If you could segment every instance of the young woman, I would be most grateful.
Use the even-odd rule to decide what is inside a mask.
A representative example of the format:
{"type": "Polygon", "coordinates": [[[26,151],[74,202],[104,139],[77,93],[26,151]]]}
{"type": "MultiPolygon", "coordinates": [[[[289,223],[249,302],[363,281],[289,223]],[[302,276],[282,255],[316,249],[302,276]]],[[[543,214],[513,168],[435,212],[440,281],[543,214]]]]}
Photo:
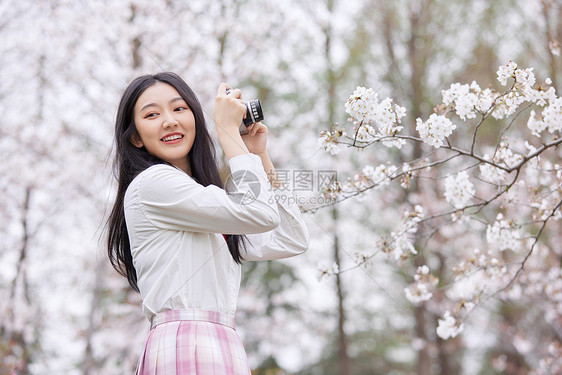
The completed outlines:
{"type": "Polygon", "coordinates": [[[166,72],[138,77],[125,90],[119,105],[115,130],[115,165],[118,181],[117,197],[108,222],[108,255],[113,266],[142,296],[144,312],[152,326],[137,368],[137,374],[250,374],[245,351],[234,326],[234,317],[241,276],[241,260],[265,260],[285,258],[302,253],[308,248],[308,233],[299,210],[276,179],[274,168],[266,149],[267,127],[260,123],[252,125],[248,134],[241,136],[238,128],[246,111],[240,92],[223,83],[219,85],[215,102],[214,118],[219,142],[227,159],[234,179],[234,191],[227,193],[222,187],[212,140],[206,128],[203,112],[197,97],[185,82],[174,73],[166,72]]]}

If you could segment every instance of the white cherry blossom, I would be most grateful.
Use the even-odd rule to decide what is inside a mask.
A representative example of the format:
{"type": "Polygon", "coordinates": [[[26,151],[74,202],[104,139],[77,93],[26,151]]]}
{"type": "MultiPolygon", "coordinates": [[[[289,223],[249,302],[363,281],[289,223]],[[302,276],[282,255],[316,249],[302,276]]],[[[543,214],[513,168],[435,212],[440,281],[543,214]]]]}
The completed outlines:
{"type": "Polygon", "coordinates": [[[405,296],[409,301],[415,305],[418,305],[423,302],[429,300],[433,296],[433,292],[438,282],[438,278],[430,274],[428,265],[424,265],[418,267],[414,276],[415,282],[411,284],[406,288],[404,290],[405,296]]]}
{"type": "Polygon", "coordinates": [[[441,147],[444,143],[445,138],[452,134],[452,131],[457,128],[449,119],[444,116],[433,113],[425,123],[419,118],[416,119],[416,129],[419,133],[422,141],[436,148],[441,147]]]}
{"type": "Polygon", "coordinates": [[[464,324],[459,322],[451,315],[449,311],[446,311],[442,319],[438,319],[438,326],[436,330],[437,335],[442,339],[445,340],[456,337],[460,333],[464,330],[464,324]]]}
{"type": "Polygon", "coordinates": [[[475,191],[474,189],[474,185],[470,182],[468,174],[466,171],[461,171],[455,176],[450,176],[446,178],[445,183],[445,197],[447,201],[456,208],[461,208],[467,205],[467,204],[474,195],[475,191]]]}
{"type": "Polygon", "coordinates": [[[504,86],[507,84],[507,79],[513,77],[516,69],[517,68],[517,64],[513,61],[509,61],[507,65],[500,66],[497,72],[497,78],[501,85],[504,86]]]}
{"type": "Polygon", "coordinates": [[[503,214],[499,213],[496,218],[496,220],[492,225],[487,225],[486,236],[486,240],[491,247],[502,251],[509,249],[516,251],[519,247],[520,235],[518,229],[513,222],[504,219],[503,214]]]}

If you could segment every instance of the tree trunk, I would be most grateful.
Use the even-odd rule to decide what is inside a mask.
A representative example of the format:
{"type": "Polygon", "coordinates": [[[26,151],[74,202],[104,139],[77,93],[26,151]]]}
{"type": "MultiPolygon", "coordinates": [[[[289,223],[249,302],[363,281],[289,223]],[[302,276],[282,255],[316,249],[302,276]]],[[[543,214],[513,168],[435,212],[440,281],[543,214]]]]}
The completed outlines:
{"type": "MultiPolygon", "coordinates": [[[[31,302],[28,287],[26,267],[30,235],[28,220],[29,207],[32,190],[30,186],[26,187],[23,207],[22,212],[22,222],[23,232],[19,258],[16,269],[16,274],[11,284],[10,293],[10,298],[8,302],[8,318],[7,322],[14,322],[18,313],[15,306],[22,306],[18,301],[18,289],[21,288],[26,306],[22,308],[30,308],[31,302]]],[[[19,358],[19,363],[17,364],[18,374],[27,375],[29,372],[28,368],[31,361],[30,357],[29,346],[25,339],[25,333],[16,326],[9,327],[5,327],[8,339],[9,347],[9,352],[12,348],[16,348],[12,354],[19,358]]]]}
{"type": "MultiPolygon", "coordinates": [[[[420,45],[424,35],[423,28],[423,24],[424,20],[422,16],[423,9],[428,3],[421,2],[420,9],[412,9],[414,5],[411,5],[409,18],[411,34],[407,44],[408,52],[408,60],[410,67],[411,75],[410,79],[411,89],[410,96],[412,105],[411,112],[411,117],[412,121],[421,116],[421,107],[423,99],[423,87],[422,83],[424,78],[426,60],[422,51],[420,51],[420,45]]],[[[421,375],[430,375],[431,371],[431,358],[429,354],[429,340],[427,336],[427,310],[424,303],[414,308],[416,337],[423,340],[426,344],[418,351],[418,359],[416,365],[416,374],[421,375]]],[[[416,159],[422,156],[421,145],[416,142],[414,146],[412,159],[416,159]]],[[[420,187],[415,183],[411,189],[412,194],[416,194],[420,187]]],[[[418,257],[416,263],[423,261],[418,257]]],[[[414,128],[414,122],[411,127],[414,128]]]]}
{"type": "MultiPolygon", "coordinates": [[[[342,278],[339,273],[335,275],[336,281],[336,289],[338,301],[338,352],[340,375],[351,375],[351,364],[348,352],[348,348],[347,337],[345,331],[346,314],[345,313],[345,296],[342,278]]],[[[332,27],[329,22],[324,31],[325,37],[325,58],[327,70],[328,96],[328,124],[335,124],[335,111],[337,79],[331,58],[332,38],[331,39],[332,27]]],[[[334,237],[334,260],[339,269],[341,264],[339,240],[337,231],[339,215],[338,214],[338,207],[332,206],[332,221],[334,237]]],[[[327,11],[332,14],[334,7],[334,0],[327,0],[327,11]]]]}
{"type": "MultiPolygon", "coordinates": [[[[347,375],[351,374],[351,365],[348,353],[348,345],[345,330],[346,315],[344,306],[345,296],[343,288],[341,275],[339,273],[335,275],[338,301],[338,353],[340,372],[341,375],[347,375]]],[[[334,243],[334,257],[335,263],[339,266],[341,264],[339,242],[338,234],[335,232],[334,243]]],[[[334,225],[338,222],[338,208],[333,205],[332,212],[332,216],[334,225]]]]}
{"type": "MultiPolygon", "coordinates": [[[[138,69],[142,64],[142,58],[140,52],[140,48],[142,44],[140,35],[137,35],[131,42],[131,51],[132,57],[133,69],[138,69]]],[[[132,25],[136,16],[136,6],[133,4],[131,4],[131,16],[129,21],[132,25]]]]}
{"type": "Polygon", "coordinates": [[[95,272],[95,286],[92,295],[92,301],[88,318],[88,326],[85,334],[86,346],[84,356],[83,374],[86,375],[94,374],[96,372],[97,366],[93,353],[92,346],[92,339],[98,327],[95,318],[97,312],[98,312],[103,283],[104,267],[104,262],[98,262],[95,272]]]}

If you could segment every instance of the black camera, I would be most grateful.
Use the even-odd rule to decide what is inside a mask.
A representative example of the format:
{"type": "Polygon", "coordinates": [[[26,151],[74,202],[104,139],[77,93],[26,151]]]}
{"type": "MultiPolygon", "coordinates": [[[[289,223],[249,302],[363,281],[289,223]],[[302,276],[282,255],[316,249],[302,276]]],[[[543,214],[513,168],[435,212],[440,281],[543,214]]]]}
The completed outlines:
{"type": "MultiPolygon", "coordinates": [[[[264,119],[262,108],[259,99],[254,99],[244,103],[246,107],[246,115],[242,122],[240,126],[240,134],[247,134],[248,132],[247,127],[251,125],[264,119]]],[[[228,94],[231,90],[227,88],[226,93],[228,94]]]]}

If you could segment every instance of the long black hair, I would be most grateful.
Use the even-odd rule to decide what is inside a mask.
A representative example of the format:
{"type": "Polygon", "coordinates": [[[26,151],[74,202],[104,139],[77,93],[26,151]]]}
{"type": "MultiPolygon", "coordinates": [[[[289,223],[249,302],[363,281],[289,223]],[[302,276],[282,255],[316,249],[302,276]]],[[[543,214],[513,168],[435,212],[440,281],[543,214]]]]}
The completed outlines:
{"type": "MultiPolygon", "coordinates": [[[[138,148],[132,144],[131,137],[137,132],[134,120],[134,107],[141,94],[149,87],[159,82],[167,83],[176,89],[193,113],[195,120],[195,139],[192,147],[187,156],[193,178],[205,187],[211,184],[223,188],[221,180],[213,142],[207,130],[202,108],[195,94],[187,84],[176,74],[171,72],[162,72],[152,75],[143,75],[133,80],[126,89],[120,101],[115,122],[115,145],[114,174],[118,181],[118,188],[115,202],[108,220],[108,236],[107,245],[109,260],[118,273],[127,278],[132,288],[138,292],[137,275],[133,263],[124,212],[124,198],[126,190],[134,178],[141,172],[154,164],[169,164],[149,153],[145,147],[138,148]]],[[[239,264],[243,261],[240,251],[243,241],[243,236],[237,235],[227,235],[226,239],[229,250],[235,262],[239,264]]]]}

